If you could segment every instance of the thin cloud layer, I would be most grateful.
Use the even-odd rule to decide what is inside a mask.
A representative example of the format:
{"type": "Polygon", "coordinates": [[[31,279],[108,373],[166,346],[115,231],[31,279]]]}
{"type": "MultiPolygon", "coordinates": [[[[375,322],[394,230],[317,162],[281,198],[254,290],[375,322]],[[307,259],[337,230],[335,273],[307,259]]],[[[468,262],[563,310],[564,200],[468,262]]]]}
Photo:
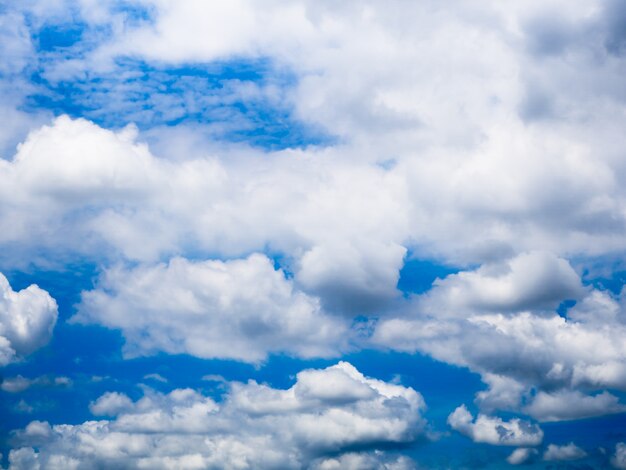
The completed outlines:
{"type": "Polygon", "coordinates": [[[190,389],[176,389],[166,395],[147,390],[144,397],[135,402],[118,393],[109,393],[96,400],[91,411],[116,415],[113,420],[91,421],[76,425],[51,425],[34,420],[15,437],[24,445],[9,455],[12,468],[88,468],[101,465],[128,468],[316,468],[324,469],[340,468],[411,468],[411,461],[405,457],[388,456],[381,452],[373,452],[376,448],[411,443],[424,434],[425,421],[420,414],[426,409],[421,395],[412,389],[365,377],[348,363],[342,362],[326,369],[299,372],[295,385],[287,390],[276,389],[254,382],[230,384],[230,389],[223,402],[219,403],[190,389]]]}

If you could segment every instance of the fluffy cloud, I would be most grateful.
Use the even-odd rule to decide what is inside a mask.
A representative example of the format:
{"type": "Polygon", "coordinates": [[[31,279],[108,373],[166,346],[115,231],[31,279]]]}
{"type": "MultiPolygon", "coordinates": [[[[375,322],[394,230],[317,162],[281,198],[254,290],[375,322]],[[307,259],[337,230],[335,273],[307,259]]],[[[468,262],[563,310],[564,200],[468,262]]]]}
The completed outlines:
{"type": "Polygon", "coordinates": [[[221,404],[190,389],[177,389],[165,395],[147,390],[145,396],[134,403],[120,394],[108,393],[92,405],[92,410],[118,414],[115,419],[108,421],[90,421],[77,425],[51,425],[35,421],[15,436],[24,446],[13,450],[9,457],[13,469],[40,466],[44,468],[82,468],[103,464],[131,468],[301,468],[310,464],[319,469],[346,468],[411,468],[409,459],[391,457],[379,452],[367,453],[379,447],[412,442],[423,433],[425,423],[420,414],[425,407],[422,397],[412,389],[365,377],[349,364],[343,362],[323,370],[306,370],[299,373],[295,385],[287,390],[274,389],[257,383],[232,383],[229,392],[221,404]],[[352,452],[356,447],[365,453],[352,452]],[[27,446],[37,446],[38,452],[27,446]],[[116,406],[123,401],[124,407],[116,406]]]}
{"type": "Polygon", "coordinates": [[[13,243],[16,249],[6,255],[5,263],[22,263],[35,246],[50,251],[52,261],[59,254],[114,259],[156,261],[175,253],[187,253],[196,257],[201,253],[231,257],[268,249],[280,253],[291,266],[299,283],[322,298],[327,307],[353,312],[372,308],[399,295],[396,286],[406,250],[401,243],[406,231],[406,215],[403,209],[404,185],[399,176],[375,165],[366,164],[355,167],[335,161],[336,151],[311,153],[289,150],[269,155],[192,156],[179,162],[153,156],[146,145],[137,142],[137,130],[131,126],[116,133],[101,128],[87,121],[60,117],[52,124],[32,133],[21,146],[12,162],[0,161],[0,194],[4,201],[0,214],[0,243],[13,243]],[[353,306],[348,300],[365,299],[353,306]]]}
{"type": "Polygon", "coordinates": [[[6,365],[20,356],[28,355],[48,342],[57,319],[58,311],[56,301],[46,292],[34,284],[18,292],[13,290],[5,276],[0,273],[0,366],[6,365]]]}
{"type": "Polygon", "coordinates": [[[504,421],[498,417],[492,417],[480,414],[474,419],[472,415],[464,405],[460,405],[448,418],[448,424],[455,430],[468,437],[478,443],[487,443],[493,445],[516,446],[535,446],[541,444],[543,437],[543,432],[538,426],[519,419],[512,419],[508,421],[504,421]]]}
{"type": "Polygon", "coordinates": [[[554,461],[577,460],[586,457],[587,453],[572,442],[568,444],[560,446],[552,444],[548,445],[546,451],[544,452],[543,459],[547,461],[554,461]]]}
{"type": "Polygon", "coordinates": [[[579,419],[613,413],[618,413],[626,411],[626,405],[619,403],[619,399],[606,391],[596,395],[586,395],[578,391],[561,390],[553,393],[539,392],[528,406],[524,408],[525,412],[539,421],[557,421],[579,419]]]}
{"type": "Polygon", "coordinates": [[[162,351],[172,354],[186,353],[205,358],[228,358],[254,362],[262,361],[271,352],[286,352],[301,357],[327,356],[336,354],[345,343],[344,336],[348,330],[344,322],[324,313],[317,299],[298,291],[281,270],[275,270],[270,260],[263,255],[256,254],[242,260],[195,262],[180,258],[173,259],[167,264],[141,266],[131,269],[118,268],[107,271],[96,290],[83,292],[78,314],[72,320],[83,323],[97,323],[108,327],[121,329],[126,339],[126,353],[131,356],[152,354],[162,351]]]}
{"type": "Polygon", "coordinates": [[[539,452],[535,449],[531,448],[519,448],[514,450],[506,459],[509,464],[514,465],[520,465],[528,462],[539,452]]]}
{"type": "Polygon", "coordinates": [[[567,261],[556,257],[552,254],[543,252],[521,253],[507,262],[486,264],[474,271],[466,271],[450,275],[442,280],[436,280],[432,290],[421,299],[419,307],[422,311],[438,316],[451,315],[467,317],[473,312],[510,312],[530,310],[555,309],[564,299],[578,299],[584,291],[579,277],[567,261]]]}
{"type": "Polygon", "coordinates": [[[611,463],[615,468],[622,469],[626,469],[626,444],[621,442],[616,445],[615,453],[611,459],[611,463]]]}
{"type": "Polygon", "coordinates": [[[503,253],[540,249],[562,254],[581,252],[592,254],[613,252],[624,246],[620,234],[624,227],[624,193],[616,183],[624,173],[617,156],[624,140],[618,125],[625,96],[620,80],[625,66],[613,24],[614,7],[587,0],[574,8],[562,0],[504,7],[496,2],[460,2],[450,9],[441,9],[436,2],[378,4],[372,1],[344,7],[308,1],[260,5],[243,0],[226,8],[199,2],[158,1],[143,3],[151,6],[154,20],[125,28],[91,56],[102,63],[127,53],[149,60],[175,64],[202,63],[234,57],[267,57],[293,70],[299,79],[289,95],[298,117],[330,130],[347,143],[340,153],[353,162],[394,160],[408,182],[409,202],[404,208],[411,232],[407,240],[446,259],[480,262],[503,253]],[[568,18],[552,19],[567,5],[568,18]]]}
{"type": "Polygon", "coordinates": [[[489,388],[477,394],[477,403],[486,411],[501,409],[526,412],[540,421],[566,420],[619,412],[624,410],[617,397],[607,392],[609,388],[626,389],[626,350],[621,339],[626,332],[621,298],[607,292],[583,287],[579,278],[567,262],[545,253],[520,254],[506,263],[490,263],[472,271],[462,272],[437,281],[430,291],[409,301],[403,311],[380,320],[372,337],[374,342],[394,349],[425,352],[440,360],[467,367],[479,373],[489,388]],[[564,318],[551,310],[568,297],[579,301],[564,318]],[[587,394],[590,390],[600,391],[599,395],[587,394]]]}

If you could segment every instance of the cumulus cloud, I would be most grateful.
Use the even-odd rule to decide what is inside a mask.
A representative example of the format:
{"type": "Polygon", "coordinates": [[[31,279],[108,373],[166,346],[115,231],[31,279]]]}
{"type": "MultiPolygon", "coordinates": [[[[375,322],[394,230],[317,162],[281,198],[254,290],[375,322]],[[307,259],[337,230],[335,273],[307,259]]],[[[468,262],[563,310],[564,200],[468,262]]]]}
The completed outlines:
{"type": "Polygon", "coordinates": [[[532,448],[523,447],[514,450],[506,459],[509,464],[514,465],[519,465],[530,462],[533,458],[538,452],[537,450],[532,448]]]}
{"type": "Polygon", "coordinates": [[[547,461],[557,461],[576,460],[581,459],[587,456],[587,453],[572,442],[568,443],[570,444],[560,446],[553,444],[549,444],[543,455],[543,459],[547,461]]]}
{"type": "Polygon", "coordinates": [[[187,253],[197,257],[199,253],[235,257],[269,249],[281,253],[293,269],[299,283],[313,293],[321,296],[327,306],[351,312],[368,311],[400,295],[396,287],[406,248],[401,244],[406,225],[406,215],[403,211],[404,185],[398,176],[372,164],[352,166],[336,161],[337,152],[287,150],[269,155],[260,154],[215,156],[199,155],[176,161],[155,157],[146,145],[137,141],[137,129],[131,126],[115,133],[82,119],[74,120],[63,116],[29,136],[11,162],[0,162],[0,194],[5,202],[0,210],[0,243],[15,243],[16,249],[6,263],[18,263],[36,246],[57,254],[155,262],[174,253],[187,253]]]}
{"type": "Polygon", "coordinates": [[[621,442],[616,445],[615,453],[611,459],[611,463],[615,468],[622,469],[626,469],[626,443],[621,442]]]}
{"type": "Polygon", "coordinates": [[[22,356],[28,355],[48,342],[57,319],[58,311],[56,301],[45,291],[34,284],[18,292],[13,290],[5,276],[0,273],[0,366],[4,366],[22,356]]]}
{"type": "Polygon", "coordinates": [[[404,308],[379,321],[371,338],[373,342],[397,350],[425,352],[440,360],[467,367],[481,374],[489,389],[477,393],[476,402],[487,412],[500,409],[527,413],[539,421],[567,420],[620,412],[625,409],[618,398],[605,390],[626,388],[626,350],[621,339],[626,332],[621,298],[605,291],[584,287],[578,275],[566,261],[545,253],[520,254],[505,263],[490,263],[473,270],[451,275],[435,282],[431,290],[410,300],[404,308]],[[578,303],[564,317],[555,313],[556,306],[566,299],[574,299],[578,303]]]}
{"type": "Polygon", "coordinates": [[[96,400],[90,404],[89,408],[92,414],[96,416],[115,416],[127,410],[132,409],[133,405],[132,401],[126,395],[115,392],[107,392],[96,400]]]}
{"type": "Polygon", "coordinates": [[[317,461],[309,468],[317,470],[358,470],[362,469],[383,470],[412,470],[417,468],[414,462],[409,458],[405,456],[395,457],[386,456],[383,452],[378,451],[373,453],[346,453],[337,458],[330,458],[317,461]]]}
{"type": "MultiPolygon", "coordinates": [[[[129,56],[172,65],[261,57],[294,74],[295,79],[277,95],[286,100],[294,116],[337,136],[327,146],[273,151],[221,148],[215,153],[197,135],[164,144],[174,134],[158,128],[141,135],[133,126],[113,132],[83,120],[63,117],[30,133],[11,161],[0,160],[0,241],[4,265],[36,262],[34,253],[44,253],[44,262],[73,257],[140,263],[138,267],[109,269],[97,289],[84,294],[77,319],[123,330],[128,355],[168,352],[260,362],[271,351],[307,357],[338,352],[349,317],[361,314],[381,315],[371,342],[391,349],[422,353],[479,372],[489,388],[476,397],[483,409],[526,410],[539,420],[570,419],[619,411],[623,405],[605,389],[626,389],[623,297],[585,287],[567,259],[619,261],[625,248],[626,208],[623,117],[625,69],[622,6],[594,1],[468,2],[444,9],[435,1],[383,4],[371,1],[342,6],[314,1],[256,3],[244,0],[222,5],[211,2],[142,1],[150,13],[146,21],[126,21],[115,8],[81,0],[70,10],[68,2],[35,2],[21,8],[39,25],[44,17],[64,17],[69,12],[112,32],[73,60],[41,65],[50,80],[75,79],[97,69],[128,73],[116,59],[129,56]],[[399,303],[398,278],[407,251],[461,267],[464,271],[437,282],[429,293],[409,300],[405,310],[384,316],[399,303]],[[240,258],[262,251],[278,254],[293,278],[274,268],[262,255],[233,261],[189,261],[185,258],[240,258]],[[157,147],[170,149],[175,158],[156,156],[141,139],[161,134],[157,147]],[[565,298],[579,301],[564,319],[553,310],[565,298]],[[559,407],[558,399],[581,407],[574,412],[559,407]],[[210,288],[225,289],[225,302],[210,288]],[[238,292],[226,288],[239,282],[238,292]]],[[[13,56],[3,62],[8,69],[23,70],[33,52],[26,21],[12,8],[2,21],[13,56]]],[[[0,332],[0,356],[5,363],[18,353],[13,339],[0,332]]]]}
{"type": "Polygon", "coordinates": [[[409,458],[389,456],[381,452],[373,452],[376,448],[409,443],[423,435],[425,422],[421,415],[425,407],[422,396],[412,389],[365,377],[348,363],[342,362],[325,370],[301,370],[293,387],[286,390],[276,389],[255,382],[233,383],[223,402],[219,403],[190,389],[176,389],[166,395],[147,390],[144,397],[134,403],[120,393],[110,392],[99,399],[90,407],[97,413],[105,412],[116,415],[114,420],[90,421],[77,425],[51,425],[35,421],[15,435],[23,447],[13,450],[9,457],[14,469],[35,462],[45,468],[84,468],[95,465],[120,466],[126,468],[301,468],[308,465],[321,469],[346,468],[412,468],[409,458]]]}
{"type": "Polygon", "coordinates": [[[96,290],[83,292],[78,314],[72,320],[83,323],[97,323],[108,327],[121,329],[126,339],[125,350],[129,356],[147,355],[162,351],[172,354],[185,353],[205,358],[229,358],[252,362],[264,361],[268,353],[286,352],[301,357],[310,357],[335,355],[345,344],[345,335],[348,330],[344,322],[324,313],[318,299],[299,292],[281,270],[275,270],[270,260],[263,255],[256,254],[244,259],[225,261],[191,261],[181,258],[172,259],[168,264],[140,266],[132,269],[118,268],[107,271],[96,290]]]}
{"type": "Polygon", "coordinates": [[[468,437],[478,443],[485,443],[493,445],[516,446],[536,446],[542,443],[543,437],[543,432],[538,426],[516,418],[506,421],[498,417],[487,416],[480,413],[475,419],[465,406],[461,405],[452,413],[448,417],[448,424],[455,430],[468,437]]]}
{"type": "Polygon", "coordinates": [[[521,254],[505,262],[486,264],[474,271],[465,271],[447,276],[445,279],[435,281],[433,289],[425,295],[421,302],[420,308],[437,316],[448,315],[468,316],[472,312],[510,312],[530,310],[555,309],[563,300],[580,298],[584,291],[580,278],[567,261],[545,252],[532,252],[521,254]]]}
{"type": "Polygon", "coordinates": [[[626,411],[626,405],[620,403],[618,397],[611,394],[606,391],[596,395],[586,395],[578,391],[563,390],[551,393],[541,391],[535,396],[530,404],[524,408],[525,412],[539,421],[558,421],[579,419],[607,414],[618,413],[626,411]]]}

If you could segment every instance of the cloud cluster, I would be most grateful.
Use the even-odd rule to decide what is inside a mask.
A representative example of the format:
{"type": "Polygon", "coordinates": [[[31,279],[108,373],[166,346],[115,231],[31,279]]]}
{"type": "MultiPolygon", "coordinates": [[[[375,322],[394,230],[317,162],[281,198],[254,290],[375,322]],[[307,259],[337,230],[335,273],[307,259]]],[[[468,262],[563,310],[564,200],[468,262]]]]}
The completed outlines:
{"type": "Polygon", "coordinates": [[[607,292],[583,287],[579,278],[566,261],[544,253],[522,254],[507,262],[484,265],[474,271],[462,272],[437,281],[432,290],[415,298],[401,315],[381,320],[372,337],[374,342],[394,349],[425,352],[440,360],[467,367],[481,374],[489,389],[478,394],[477,401],[485,410],[504,409],[524,412],[541,421],[569,420],[625,411],[624,405],[606,389],[626,390],[626,350],[621,339],[626,333],[621,299],[607,292]],[[564,317],[558,315],[553,309],[565,299],[580,300],[564,317]],[[590,390],[598,390],[600,394],[588,394],[590,390]]]}
{"type": "Polygon", "coordinates": [[[448,416],[448,424],[455,430],[468,437],[478,443],[485,443],[493,445],[514,446],[535,446],[540,445],[543,439],[543,432],[538,426],[516,418],[506,421],[498,417],[493,417],[480,414],[475,419],[465,406],[461,405],[448,416]]]}
{"type": "Polygon", "coordinates": [[[185,353],[204,358],[222,358],[256,362],[264,360],[269,353],[287,353],[300,357],[315,357],[335,355],[345,346],[348,327],[343,320],[330,316],[323,311],[318,299],[299,292],[281,270],[275,270],[270,260],[263,255],[255,254],[241,260],[196,262],[174,257],[168,264],[141,266],[132,269],[118,268],[107,271],[96,290],[84,292],[74,322],[94,323],[122,330],[126,340],[125,350],[128,356],[147,355],[162,352],[173,354],[185,353]]]}
{"type": "Polygon", "coordinates": [[[116,415],[112,420],[90,421],[77,425],[51,425],[35,420],[15,436],[24,445],[9,455],[12,469],[31,468],[92,468],[99,465],[128,468],[317,468],[382,468],[409,469],[412,463],[405,457],[399,458],[373,451],[378,448],[412,443],[423,434],[425,422],[421,416],[425,406],[421,395],[412,389],[364,377],[350,364],[343,362],[323,370],[305,370],[299,373],[295,385],[285,391],[253,382],[232,384],[223,402],[219,403],[190,389],[177,389],[165,395],[148,390],[136,403],[119,393],[107,393],[90,407],[97,414],[116,415]]]}
{"type": "Polygon", "coordinates": [[[47,343],[50,339],[58,314],[56,301],[45,291],[34,284],[18,292],[13,290],[5,276],[0,273],[0,366],[3,366],[21,357],[30,354],[47,343]]]}
{"type": "Polygon", "coordinates": [[[622,469],[626,469],[626,443],[621,442],[616,445],[615,453],[611,459],[611,463],[615,468],[622,469]]]}
{"type": "MultiPolygon", "coordinates": [[[[597,1],[455,2],[454,8],[442,8],[439,1],[344,4],[302,0],[290,3],[237,0],[226,5],[204,1],[142,0],[134,5],[147,11],[145,20],[133,20],[109,2],[69,1],[28,3],[2,11],[3,40],[15,54],[3,58],[0,72],[22,81],[36,53],[25,17],[35,29],[47,21],[67,22],[68,11],[108,32],[71,47],[70,56],[37,65],[48,81],[83,80],[93,71],[119,75],[134,73],[123,59],[176,66],[225,62],[234,58],[263,59],[294,74],[275,98],[297,118],[336,137],[325,146],[268,151],[208,143],[199,129],[148,129],[141,135],[133,125],[112,132],[85,120],[62,116],[30,133],[11,160],[0,160],[0,244],[2,265],[39,264],[86,258],[106,266],[97,287],[83,295],[76,321],[100,324],[123,331],[128,356],[166,352],[258,362],[273,352],[305,357],[331,355],[341,351],[350,320],[361,315],[377,317],[369,345],[423,354],[479,372],[488,388],[475,397],[482,412],[475,420],[464,407],[451,414],[450,425],[477,441],[510,445],[536,445],[540,431],[520,420],[503,421],[488,414],[503,409],[526,413],[538,421],[568,420],[625,411],[611,389],[626,390],[626,297],[584,285],[579,273],[598,263],[610,274],[621,266],[626,243],[626,166],[623,162],[626,49],[622,23],[626,10],[616,1],[597,1]],[[431,291],[403,302],[397,288],[400,270],[408,253],[458,266],[462,271],[435,282],[431,291]],[[564,300],[577,301],[565,314],[555,312],[564,300]],[[285,270],[273,267],[274,256],[285,270]]],[[[57,315],[53,301],[37,288],[14,294],[7,285],[5,299],[26,298],[34,306],[3,316],[16,301],[0,305],[0,364],[45,343],[57,315]],[[28,318],[26,330],[16,327],[15,319],[28,318]]],[[[63,433],[96,436],[121,453],[115,428],[135,416],[137,404],[111,394],[93,404],[94,413],[123,413],[115,420],[49,430],[62,435],[51,448],[68,441],[63,433]]],[[[0,145],[5,146],[34,124],[26,123],[19,103],[13,101],[0,110],[15,127],[1,131],[0,145]]],[[[356,465],[376,457],[356,453],[326,458],[320,465],[356,465]]],[[[58,459],[70,467],[70,457],[19,450],[12,459],[58,459]]],[[[123,444],[154,445],[156,437],[132,434],[123,444]]],[[[327,372],[349,396],[366,397],[366,388],[354,389],[327,372]]],[[[520,449],[509,458],[521,463],[532,452],[520,449]]],[[[249,443],[219,441],[215,446],[248,448],[249,443]]],[[[303,377],[301,388],[317,389],[303,377]]]]}
{"type": "Polygon", "coordinates": [[[173,64],[209,63],[234,57],[267,58],[292,70],[298,79],[287,95],[297,116],[340,137],[340,159],[353,163],[393,161],[407,182],[408,203],[402,206],[410,233],[394,233],[393,242],[408,241],[447,260],[478,262],[500,254],[541,248],[561,255],[580,252],[588,254],[613,253],[623,248],[624,194],[619,182],[624,170],[617,158],[624,142],[619,123],[626,94],[621,79],[625,66],[614,17],[624,12],[610,2],[584,1],[574,7],[561,0],[504,7],[496,2],[458,2],[454,8],[443,9],[433,0],[410,5],[400,1],[385,6],[373,1],[342,7],[305,0],[287,5],[276,1],[262,6],[243,0],[224,7],[194,1],[185,3],[157,0],[140,3],[150,12],[151,20],[133,23],[116,20],[117,11],[104,9],[98,20],[118,25],[117,32],[64,72],[70,77],[84,70],[115,66],[115,59],[131,56],[150,62],[173,64]],[[555,21],[553,12],[567,7],[568,16],[555,21]]]}

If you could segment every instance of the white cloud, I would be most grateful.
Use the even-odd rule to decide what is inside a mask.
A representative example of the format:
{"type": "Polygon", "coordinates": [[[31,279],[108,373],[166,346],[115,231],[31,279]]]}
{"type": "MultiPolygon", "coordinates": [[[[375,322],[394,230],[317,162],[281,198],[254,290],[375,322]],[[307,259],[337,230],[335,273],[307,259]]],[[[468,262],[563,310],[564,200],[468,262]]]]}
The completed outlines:
{"type": "Polygon", "coordinates": [[[545,452],[544,451],[543,459],[547,461],[557,461],[576,460],[581,459],[587,456],[587,453],[572,442],[568,443],[570,444],[560,446],[553,444],[549,444],[545,452]]]}
{"type": "Polygon", "coordinates": [[[207,254],[231,257],[269,249],[283,254],[293,267],[297,281],[312,292],[319,294],[328,306],[352,311],[380,305],[399,296],[396,286],[405,250],[401,243],[405,233],[404,184],[399,176],[372,164],[353,166],[342,162],[337,151],[292,151],[215,156],[195,155],[176,161],[153,157],[146,145],[136,142],[137,130],[131,126],[116,133],[101,128],[87,121],[60,117],[52,124],[30,134],[12,162],[0,162],[0,194],[5,202],[0,210],[0,243],[14,243],[17,249],[4,255],[7,263],[20,263],[36,246],[50,251],[49,264],[61,253],[99,258],[157,261],[174,253],[207,254]],[[366,299],[352,308],[348,300],[366,299]]]}
{"type": "Polygon", "coordinates": [[[347,324],[324,313],[317,299],[298,291],[281,270],[275,270],[270,260],[263,255],[256,254],[240,260],[195,262],[180,258],[173,259],[167,264],[141,266],[131,269],[118,268],[107,271],[96,290],[84,292],[75,321],[83,323],[97,323],[108,327],[121,329],[126,339],[125,350],[129,356],[153,354],[160,351],[172,354],[185,353],[205,358],[229,358],[252,362],[263,361],[269,353],[287,352],[300,357],[328,356],[336,355],[345,344],[347,324]]]}
{"type": "Polygon", "coordinates": [[[19,468],[20,463],[37,461],[45,468],[60,468],[70,462],[81,468],[86,464],[142,468],[299,468],[312,464],[317,468],[354,468],[411,468],[410,459],[367,451],[392,444],[409,443],[423,434],[425,422],[421,416],[425,406],[422,397],[412,389],[365,377],[349,364],[343,362],[323,370],[305,370],[299,373],[294,386],[286,390],[275,389],[252,381],[246,384],[232,383],[229,392],[221,404],[190,389],[177,389],[165,395],[147,390],[143,398],[133,403],[122,395],[111,393],[104,395],[91,408],[97,412],[106,411],[118,416],[112,421],[88,421],[82,424],[49,426],[45,423],[33,422],[23,431],[16,434],[16,439],[24,446],[10,455],[11,468],[19,468]],[[364,453],[355,454],[350,450],[359,447],[364,453]],[[38,452],[28,448],[36,444],[38,452]],[[123,401],[124,407],[116,406],[123,401]]]}
{"type": "Polygon", "coordinates": [[[57,319],[58,311],[56,301],[46,292],[34,284],[18,292],[13,290],[5,276],[0,273],[0,366],[4,366],[18,357],[28,355],[46,344],[50,338],[57,319]]]}
{"type": "Polygon", "coordinates": [[[476,400],[483,411],[506,410],[527,413],[539,421],[569,420],[620,412],[625,408],[607,389],[626,390],[626,350],[621,339],[626,332],[621,296],[583,286],[577,274],[566,261],[546,253],[520,254],[505,263],[490,263],[474,270],[451,275],[436,282],[431,290],[408,301],[404,307],[380,320],[371,338],[373,342],[395,350],[420,351],[446,362],[467,367],[480,374],[488,389],[477,394],[476,400]],[[568,298],[578,301],[564,318],[554,311],[557,305],[568,298]]]}
{"type": "Polygon", "coordinates": [[[434,286],[420,301],[419,307],[424,311],[439,316],[446,314],[467,317],[472,312],[509,312],[545,309],[549,310],[557,307],[562,300],[579,298],[584,292],[579,276],[572,268],[566,260],[557,257],[550,253],[534,252],[521,254],[503,263],[486,264],[474,271],[465,271],[447,276],[445,279],[435,281],[434,286]]]}
{"type": "Polygon", "coordinates": [[[395,457],[388,457],[382,452],[378,451],[373,453],[347,453],[335,458],[321,459],[313,464],[310,468],[317,470],[360,470],[364,469],[379,470],[412,470],[417,468],[414,462],[409,458],[405,456],[395,457]]]}
{"type": "Polygon", "coordinates": [[[616,445],[615,453],[611,459],[611,463],[615,468],[622,469],[626,469],[626,444],[621,442],[616,445]]]}
{"type": "Polygon", "coordinates": [[[448,424],[455,430],[468,437],[478,443],[487,443],[493,445],[518,446],[536,446],[542,443],[543,436],[543,432],[538,426],[516,418],[506,421],[498,417],[493,417],[480,414],[475,419],[465,406],[461,405],[452,413],[448,417],[448,424]]]}
{"type": "Polygon", "coordinates": [[[506,459],[509,464],[514,465],[520,465],[529,462],[538,452],[536,449],[524,447],[520,448],[514,450],[506,459]]]}
{"type": "Polygon", "coordinates": [[[115,416],[121,413],[132,409],[133,404],[129,397],[124,394],[113,392],[107,392],[89,405],[89,408],[92,414],[96,416],[115,416]]]}
{"type": "Polygon", "coordinates": [[[13,393],[19,393],[33,386],[59,386],[64,387],[69,386],[73,383],[68,377],[60,376],[52,378],[48,376],[40,376],[33,378],[27,378],[20,375],[13,377],[5,377],[0,384],[0,389],[6,392],[13,393]]]}
{"type": "Polygon", "coordinates": [[[578,391],[563,390],[553,393],[549,393],[541,391],[533,398],[531,403],[523,409],[525,412],[539,421],[546,422],[579,419],[607,414],[618,413],[626,411],[626,405],[620,403],[618,397],[611,394],[606,391],[596,395],[586,395],[578,391]]]}

